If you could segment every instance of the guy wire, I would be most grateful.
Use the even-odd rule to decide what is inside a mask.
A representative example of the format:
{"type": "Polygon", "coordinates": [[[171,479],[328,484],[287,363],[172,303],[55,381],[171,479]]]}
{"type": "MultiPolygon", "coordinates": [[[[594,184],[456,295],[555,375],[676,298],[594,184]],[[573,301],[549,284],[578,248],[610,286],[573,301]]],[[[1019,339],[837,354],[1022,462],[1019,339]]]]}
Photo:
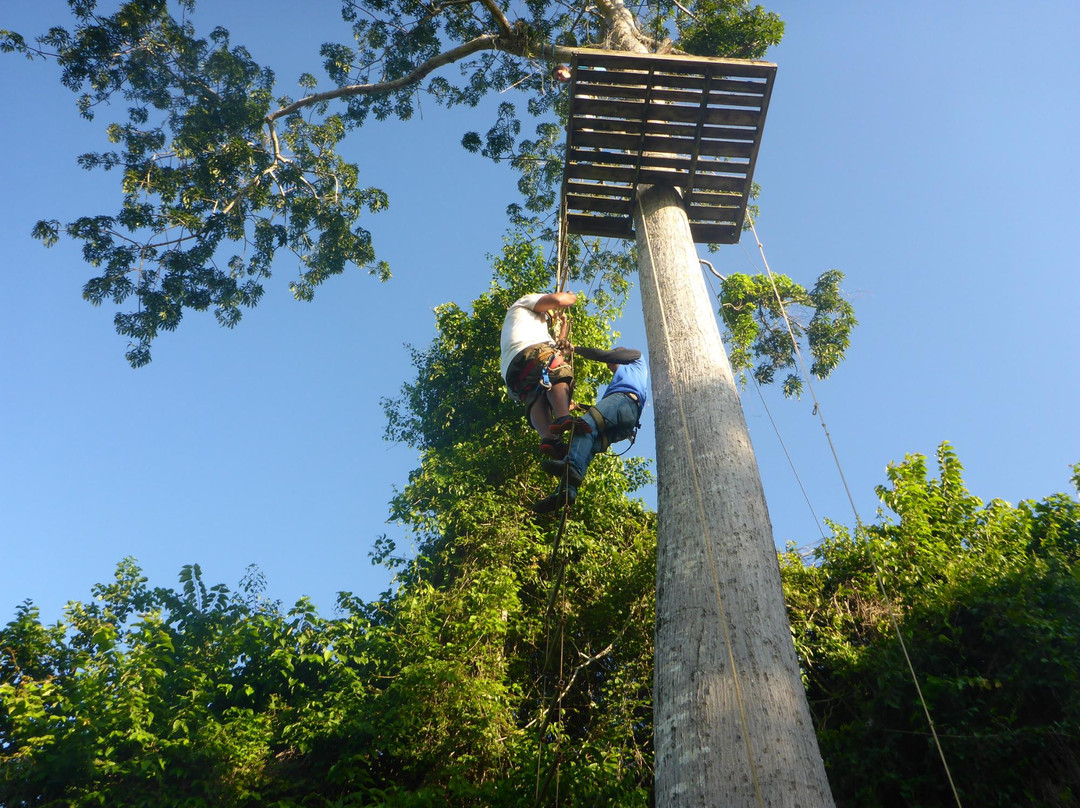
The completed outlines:
{"type": "MultiPolygon", "coordinates": [[[[865,543],[879,589],[882,594],[893,630],[896,635],[937,750],[943,765],[949,785],[958,808],[963,808],[934,723],[896,617],[892,601],[885,586],[884,579],[868,538],[865,543]]],[[[780,294],[750,213],[746,211],[747,220],[755,239],[792,342],[794,350],[814,403],[814,412],[818,415],[856,521],[856,536],[863,524],[824,418],[823,413],[796,339],[780,294]]]]}

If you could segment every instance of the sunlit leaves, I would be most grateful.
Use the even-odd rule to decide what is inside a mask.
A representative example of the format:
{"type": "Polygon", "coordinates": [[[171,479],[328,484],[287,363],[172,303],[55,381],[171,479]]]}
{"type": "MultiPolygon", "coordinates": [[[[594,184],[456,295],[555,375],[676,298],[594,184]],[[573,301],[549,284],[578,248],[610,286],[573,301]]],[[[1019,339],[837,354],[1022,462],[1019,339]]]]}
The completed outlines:
{"type": "Polygon", "coordinates": [[[862,527],[855,536],[834,524],[833,535],[804,559],[791,549],[781,560],[791,622],[824,757],[838,804],[882,804],[901,795],[904,804],[945,805],[953,801],[904,657],[909,656],[964,803],[1003,808],[1021,804],[1053,805],[1078,784],[1068,773],[1080,758],[1080,699],[1076,697],[1080,643],[1080,502],[1065,493],[1013,506],[999,499],[985,504],[966,489],[961,464],[951,446],[942,443],[937,452],[938,477],[930,478],[925,457],[914,454],[888,468],[888,483],[876,489],[888,512],[880,524],[862,527]],[[892,627],[893,620],[900,627],[904,649],[892,627]]]}
{"type": "Polygon", "coordinates": [[[126,120],[109,123],[106,132],[119,151],[83,154],[78,163],[86,169],[121,169],[123,200],[117,215],[84,216],[62,227],[55,222],[38,223],[33,235],[51,246],[62,233],[83,242],[83,259],[101,271],[84,286],[84,297],[92,303],[136,304],[114,316],[118,332],[131,340],[127,357],[135,367],[150,361],[150,346],[159,333],[176,329],[187,311],[212,310],[222,326],[236,326],[244,309],[257,305],[279,249],[294,253],[300,270],[291,287],[296,298],[310,299],[321,282],[355,264],[385,279],[389,268],[376,260],[369,232],[357,221],[387,206],[386,194],[358,183],[357,169],[334,152],[346,129],[340,116],[312,122],[295,115],[276,140],[265,123],[272,97],[273,73],[253,62],[246,49],[232,45],[226,30],[215,28],[208,39],[199,39],[189,22],[173,18],[160,0],[129,0],[111,16],[98,15],[93,3],[76,4],[74,30],[54,29],[38,41],[58,51],[66,87],[83,92],[80,107],[88,118],[117,96],[129,102],[126,120]]]}
{"type": "Polygon", "coordinates": [[[722,281],[720,314],[728,331],[730,358],[733,370],[739,374],[750,370],[759,384],[771,384],[779,371],[788,371],[781,388],[786,396],[799,396],[803,383],[797,368],[798,361],[797,344],[803,344],[813,358],[808,372],[819,379],[825,379],[842,360],[850,343],[850,332],[857,324],[852,306],[839,289],[844,274],[837,270],[829,270],[821,275],[813,288],[809,291],[786,276],[731,274],[722,281]]]}
{"type": "Polygon", "coordinates": [[[760,5],[752,6],[738,0],[697,0],[686,5],[689,13],[676,15],[680,47],[689,53],[697,55],[752,59],[761,59],[768,48],[779,43],[784,33],[784,23],[776,13],[767,11],[760,5]]]}

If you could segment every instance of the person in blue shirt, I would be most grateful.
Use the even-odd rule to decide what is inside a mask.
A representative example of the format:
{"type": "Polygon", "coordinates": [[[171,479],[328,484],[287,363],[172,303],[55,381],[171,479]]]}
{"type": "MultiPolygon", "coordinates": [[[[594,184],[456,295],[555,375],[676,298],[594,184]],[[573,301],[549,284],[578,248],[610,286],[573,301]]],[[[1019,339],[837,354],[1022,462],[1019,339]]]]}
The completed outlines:
{"type": "Polygon", "coordinates": [[[579,346],[569,346],[575,353],[584,358],[607,362],[614,375],[601,400],[582,417],[591,430],[573,437],[567,457],[561,460],[549,459],[542,461],[542,469],[560,478],[560,485],[554,493],[533,505],[533,510],[538,513],[547,513],[574,503],[577,491],[593,458],[613,443],[634,437],[640,424],[640,416],[647,399],[648,369],[640,351],[618,347],[611,351],[602,351],[579,346]]]}

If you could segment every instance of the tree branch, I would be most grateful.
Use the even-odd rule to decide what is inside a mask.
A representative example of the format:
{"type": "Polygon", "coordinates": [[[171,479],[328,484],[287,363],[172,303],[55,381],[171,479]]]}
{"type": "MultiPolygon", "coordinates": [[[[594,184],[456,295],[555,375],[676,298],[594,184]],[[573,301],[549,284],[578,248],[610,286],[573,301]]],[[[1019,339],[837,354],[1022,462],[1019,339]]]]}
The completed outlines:
{"type": "Polygon", "coordinates": [[[503,34],[511,34],[512,27],[509,21],[499,6],[497,5],[496,0],[481,0],[482,4],[487,8],[494,18],[498,27],[503,34]]]}
{"type": "Polygon", "coordinates": [[[371,84],[351,85],[320,93],[314,94],[298,100],[267,115],[266,120],[269,123],[312,105],[339,98],[395,91],[420,81],[439,67],[452,63],[483,50],[499,49],[499,35],[485,34],[428,60],[411,73],[393,80],[371,84]]]}
{"type": "MultiPolygon", "coordinates": [[[[277,120],[312,105],[338,98],[392,92],[415,84],[440,67],[453,63],[484,50],[497,50],[524,58],[537,58],[552,61],[569,61],[573,53],[573,48],[549,44],[533,46],[512,30],[502,34],[485,34],[429,59],[409,74],[386,82],[352,85],[314,94],[298,100],[267,115],[265,121],[271,125],[277,120]]],[[[487,6],[495,0],[483,0],[487,6]]]]}
{"type": "Polygon", "coordinates": [[[637,28],[633,14],[629,11],[621,0],[595,0],[596,5],[604,19],[608,29],[608,35],[616,50],[643,53],[650,51],[646,41],[637,28]]]}

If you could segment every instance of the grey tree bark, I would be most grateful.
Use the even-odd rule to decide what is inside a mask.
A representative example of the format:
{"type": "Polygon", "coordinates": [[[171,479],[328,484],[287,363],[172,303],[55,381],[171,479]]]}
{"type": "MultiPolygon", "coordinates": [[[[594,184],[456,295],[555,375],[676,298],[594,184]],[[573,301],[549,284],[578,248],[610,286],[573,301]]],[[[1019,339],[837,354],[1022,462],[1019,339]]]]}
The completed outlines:
{"type": "Polygon", "coordinates": [[[679,194],[674,189],[655,187],[643,190],[635,216],[641,290],[651,364],[658,471],[658,556],[654,718],[656,807],[660,808],[832,808],[833,804],[810,716],[787,620],[772,529],[744,416],[679,194]]]}

